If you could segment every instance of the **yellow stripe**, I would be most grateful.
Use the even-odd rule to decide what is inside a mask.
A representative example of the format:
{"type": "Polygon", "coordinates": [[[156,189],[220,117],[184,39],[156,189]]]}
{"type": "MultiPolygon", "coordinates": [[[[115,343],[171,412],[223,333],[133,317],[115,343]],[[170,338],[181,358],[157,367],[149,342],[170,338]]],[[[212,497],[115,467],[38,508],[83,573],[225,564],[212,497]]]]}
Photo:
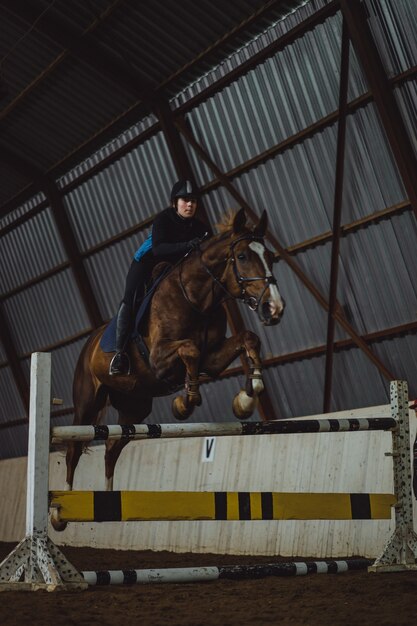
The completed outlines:
{"type": "Polygon", "coordinates": [[[238,492],[227,492],[227,520],[239,520],[239,511],[238,492]]]}
{"type": "MultiPolygon", "coordinates": [[[[350,498],[350,494],[340,494],[318,493],[307,494],[303,493],[275,493],[273,496],[273,515],[274,519],[298,520],[311,520],[315,519],[330,520],[345,520],[352,519],[352,515],[350,498]]],[[[395,501],[395,497],[389,494],[371,494],[371,507],[372,519],[389,519],[391,515],[390,505],[395,501]]]]}
{"type": "Polygon", "coordinates": [[[395,506],[396,500],[395,495],[391,494],[370,494],[370,501],[371,515],[372,519],[391,519],[391,507],[395,506]]]}
{"type": "Polygon", "coordinates": [[[94,520],[94,491],[51,491],[52,498],[51,501],[51,505],[59,507],[59,515],[62,520],[75,521],[90,521],[94,520]]]}
{"type": "Polygon", "coordinates": [[[250,494],[251,517],[251,520],[263,520],[262,514],[261,493],[254,492],[250,494]]]}
{"type": "Polygon", "coordinates": [[[126,521],[131,520],[170,520],[174,519],[181,520],[206,520],[215,519],[215,513],[214,492],[135,492],[121,491],[122,513],[122,520],[126,521]]]}
{"type": "MultiPolygon", "coordinates": [[[[215,492],[189,492],[121,491],[122,521],[137,520],[215,520],[215,492]]],[[[350,494],[314,493],[272,493],[273,519],[278,520],[347,520],[352,518],[350,494]]],[[[64,521],[94,521],[94,491],[54,491],[50,493],[51,505],[59,507],[60,518],[64,521]]],[[[397,499],[391,494],[369,494],[371,519],[390,519],[392,507],[397,499]]],[[[239,507],[238,492],[227,492],[227,520],[239,520],[239,507]]],[[[262,520],[261,492],[250,492],[251,520],[262,520]]]]}
{"type": "Polygon", "coordinates": [[[283,493],[279,494],[273,494],[273,505],[274,519],[298,520],[321,519],[351,519],[351,515],[350,498],[349,494],[332,494],[314,493],[310,494],[298,493],[283,493]]]}

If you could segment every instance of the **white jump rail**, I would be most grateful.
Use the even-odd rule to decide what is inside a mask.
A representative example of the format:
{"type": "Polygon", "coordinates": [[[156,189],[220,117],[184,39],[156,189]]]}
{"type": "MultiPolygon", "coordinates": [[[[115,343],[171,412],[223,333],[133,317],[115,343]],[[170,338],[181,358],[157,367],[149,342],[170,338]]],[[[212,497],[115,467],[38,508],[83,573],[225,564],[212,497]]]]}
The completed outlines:
{"type": "MultiPolygon", "coordinates": [[[[97,431],[89,427],[76,427],[72,434],[70,429],[75,427],[57,427],[51,430],[54,441],[82,438],[86,440],[125,437],[141,439],[160,437],[208,436],[254,434],[289,434],[295,432],[340,432],[360,430],[391,430],[394,480],[394,491],[397,502],[395,506],[395,530],[381,554],[368,570],[375,572],[387,572],[417,569],[417,537],[413,528],[412,485],[407,383],[403,381],[392,381],[390,386],[391,398],[391,418],[304,420],[312,430],[304,430],[303,421],[286,421],[269,423],[196,424],[148,425],[131,426],[129,432],[118,427],[109,426],[97,431]]],[[[87,588],[94,578],[94,573],[84,573],[89,582],[70,563],[48,536],[49,451],[51,439],[50,416],[51,392],[51,354],[34,353],[32,357],[28,452],[26,537],[0,565],[0,590],[79,590],[87,588]]],[[[135,574],[138,579],[154,582],[143,569],[143,576],[135,574]]],[[[176,580],[176,573],[167,578],[161,574],[167,582],[176,580]]],[[[324,565],[318,567],[318,571],[326,571],[324,565]]],[[[207,576],[203,573],[200,580],[206,580],[207,576]]],[[[245,568],[246,578],[250,568],[245,568]]],[[[107,578],[113,576],[108,571],[107,578]]]]}

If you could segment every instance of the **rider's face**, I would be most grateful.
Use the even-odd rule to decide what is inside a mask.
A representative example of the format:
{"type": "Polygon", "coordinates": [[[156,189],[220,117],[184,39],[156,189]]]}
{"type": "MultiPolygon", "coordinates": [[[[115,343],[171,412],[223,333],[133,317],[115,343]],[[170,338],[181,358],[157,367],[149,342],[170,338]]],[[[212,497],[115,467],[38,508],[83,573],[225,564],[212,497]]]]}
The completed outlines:
{"type": "Polygon", "coordinates": [[[179,215],[184,218],[191,218],[195,215],[197,207],[197,198],[178,198],[177,203],[176,210],[179,215]]]}

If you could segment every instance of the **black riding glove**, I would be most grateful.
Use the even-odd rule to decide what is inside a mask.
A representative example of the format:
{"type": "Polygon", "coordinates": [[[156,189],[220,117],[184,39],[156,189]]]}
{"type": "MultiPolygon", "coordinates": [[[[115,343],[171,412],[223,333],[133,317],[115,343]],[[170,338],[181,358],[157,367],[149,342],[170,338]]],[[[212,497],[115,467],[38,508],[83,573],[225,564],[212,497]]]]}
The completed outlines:
{"type": "Polygon", "coordinates": [[[189,251],[197,249],[200,245],[200,239],[197,237],[187,242],[187,251],[189,251]]]}

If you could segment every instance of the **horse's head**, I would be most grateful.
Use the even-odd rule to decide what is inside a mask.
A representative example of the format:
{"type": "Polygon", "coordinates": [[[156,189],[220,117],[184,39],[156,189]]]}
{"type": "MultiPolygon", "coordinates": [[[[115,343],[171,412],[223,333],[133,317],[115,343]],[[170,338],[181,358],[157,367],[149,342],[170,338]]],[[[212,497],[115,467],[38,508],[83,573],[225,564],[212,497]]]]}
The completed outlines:
{"type": "Polygon", "coordinates": [[[267,223],[267,215],[264,211],[258,223],[252,230],[246,226],[246,216],[243,208],[235,215],[230,233],[228,256],[228,261],[224,278],[228,291],[235,297],[243,300],[253,310],[257,311],[260,321],[265,325],[274,325],[280,322],[284,309],[285,304],[279,292],[276,280],[272,271],[272,267],[275,257],[273,253],[266,248],[264,239],[267,223]]]}

